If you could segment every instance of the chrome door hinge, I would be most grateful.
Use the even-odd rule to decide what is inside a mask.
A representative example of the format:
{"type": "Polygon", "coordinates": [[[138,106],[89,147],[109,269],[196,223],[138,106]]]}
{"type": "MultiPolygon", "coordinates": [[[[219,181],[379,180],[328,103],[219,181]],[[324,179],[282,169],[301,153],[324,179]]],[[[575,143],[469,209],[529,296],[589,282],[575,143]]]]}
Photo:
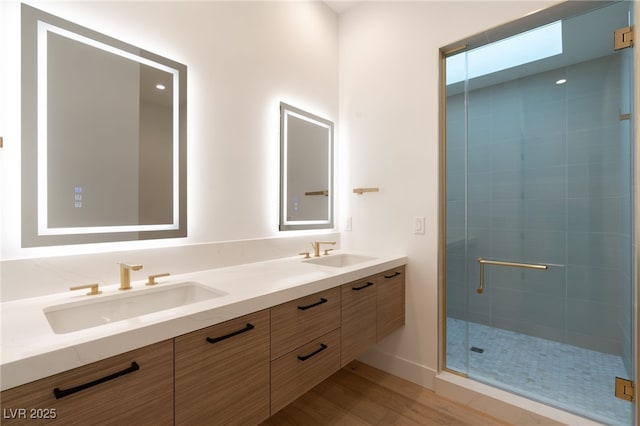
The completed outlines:
{"type": "Polygon", "coordinates": [[[630,25],[629,27],[625,27],[617,29],[614,33],[614,49],[615,51],[631,47],[633,46],[633,40],[634,38],[633,29],[630,25]]]}
{"type": "Polygon", "coordinates": [[[618,398],[629,401],[633,401],[635,392],[633,381],[617,377],[616,376],[615,383],[615,396],[618,398]]]}

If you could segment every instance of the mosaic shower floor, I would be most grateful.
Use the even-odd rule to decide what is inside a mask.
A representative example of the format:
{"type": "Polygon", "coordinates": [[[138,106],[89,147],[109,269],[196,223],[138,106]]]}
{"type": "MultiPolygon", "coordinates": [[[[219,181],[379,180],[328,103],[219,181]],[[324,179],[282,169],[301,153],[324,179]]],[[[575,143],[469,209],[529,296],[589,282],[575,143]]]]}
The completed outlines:
{"type": "Polygon", "coordinates": [[[625,426],[632,425],[632,404],[614,397],[614,381],[616,376],[629,377],[620,357],[470,322],[469,327],[469,343],[465,343],[466,321],[447,318],[447,368],[462,372],[467,372],[470,378],[492,385],[546,404],[560,408],[605,424],[625,426]],[[472,347],[484,349],[482,353],[471,351],[472,347]],[[467,354],[469,367],[465,367],[467,354]]]}

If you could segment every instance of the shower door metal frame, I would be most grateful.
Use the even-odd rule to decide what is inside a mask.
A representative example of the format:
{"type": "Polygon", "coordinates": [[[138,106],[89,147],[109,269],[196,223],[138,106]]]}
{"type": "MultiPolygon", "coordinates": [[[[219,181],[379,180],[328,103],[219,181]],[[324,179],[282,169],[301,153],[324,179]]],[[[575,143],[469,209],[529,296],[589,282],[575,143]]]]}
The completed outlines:
{"type": "MultiPolygon", "coordinates": [[[[440,62],[439,107],[439,196],[438,225],[438,294],[439,304],[438,373],[445,371],[459,376],[468,377],[465,373],[446,368],[446,349],[447,337],[446,322],[447,318],[446,273],[446,252],[447,246],[446,235],[446,196],[446,143],[447,139],[446,128],[446,61],[448,57],[466,50],[471,50],[556,21],[585,13],[619,2],[620,1],[568,1],[536,12],[532,14],[444,46],[439,49],[440,62]]],[[[640,277],[640,260],[638,254],[640,243],[640,173],[640,151],[637,139],[639,133],[637,117],[632,124],[632,139],[636,141],[634,165],[632,172],[634,205],[633,216],[634,228],[632,232],[635,236],[632,246],[633,253],[632,274],[636,279],[632,286],[635,290],[633,302],[635,306],[634,312],[635,336],[634,349],[636,360],[634,381],[637,389],[640,379],[640,315],[640,293],[639,289],[640,277]]],[[[640,111],[640,86],[635,78],[634,113],[640,111]]],[[[640,399],[636,394],[634,408],[637,423],[640,419],[640,399]]],[[[634,2],[635,14],[634,23],[640,22],[640,5],[634,2]]],[[[636,74],[640,71],[636,65],[636,74]]],[[[637,57],[633,63],[638,64],[637,57]]],[[[634,57],[638,54],[634,50],[634,57]]]]}

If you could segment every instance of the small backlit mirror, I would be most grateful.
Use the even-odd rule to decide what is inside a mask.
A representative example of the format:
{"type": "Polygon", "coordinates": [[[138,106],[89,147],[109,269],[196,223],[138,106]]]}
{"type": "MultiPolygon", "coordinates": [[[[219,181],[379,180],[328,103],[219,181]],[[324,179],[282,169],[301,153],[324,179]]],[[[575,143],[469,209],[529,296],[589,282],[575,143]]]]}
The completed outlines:
{"type": "Polygon", "coordinates": [[[281,168],[280,217],[280,230],[324,229],[333,228],[333,155],[334,125],[331,121],[281,102],[280,107],[281,168]]]}

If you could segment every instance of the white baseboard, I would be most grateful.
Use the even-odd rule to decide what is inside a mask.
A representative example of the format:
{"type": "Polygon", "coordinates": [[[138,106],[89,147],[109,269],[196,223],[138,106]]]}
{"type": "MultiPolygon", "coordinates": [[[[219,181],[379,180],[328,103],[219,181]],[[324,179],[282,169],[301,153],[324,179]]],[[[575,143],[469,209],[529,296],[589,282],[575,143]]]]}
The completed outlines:
{"type": "Polygon", "coordinates": [[[362,362],[414,383],[431,390],[435,390],[436,383],[435,381],[437,373],[436,371],[406,359],[401,358],[378,350],[374,348],[370,350],[358,358],[362,362]]]}

